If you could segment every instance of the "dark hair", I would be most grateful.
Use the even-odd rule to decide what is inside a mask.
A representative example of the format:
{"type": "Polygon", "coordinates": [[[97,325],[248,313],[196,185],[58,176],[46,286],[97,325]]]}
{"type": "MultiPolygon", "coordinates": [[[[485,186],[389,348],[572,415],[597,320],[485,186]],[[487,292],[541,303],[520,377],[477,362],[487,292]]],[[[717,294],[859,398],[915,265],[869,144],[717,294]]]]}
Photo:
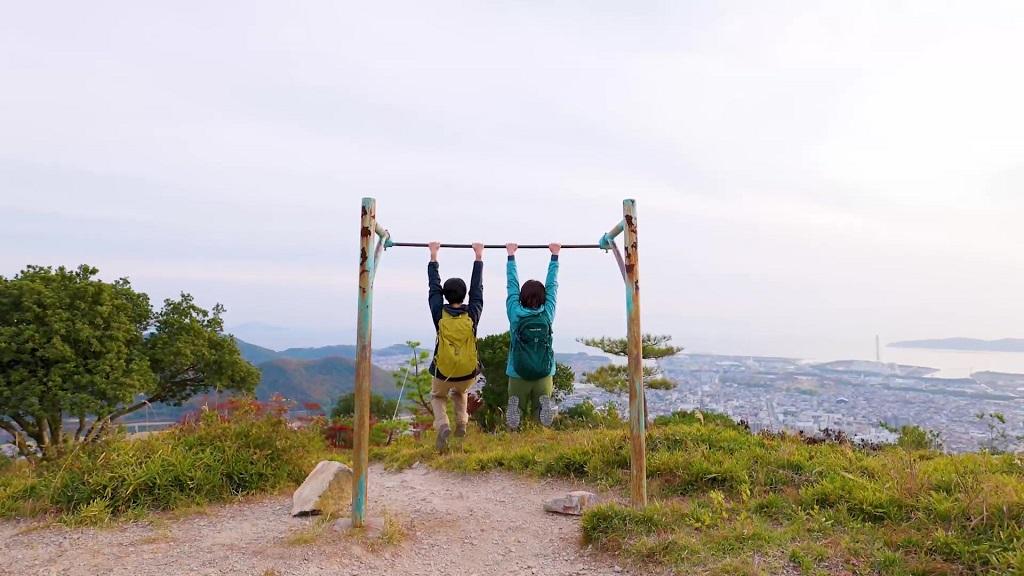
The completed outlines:
{"type": "Polygon", "coordinates": [[[520,293],[520,302],[524,307],[533,309],[540,308],[546,301],[546,288],[542,283],[536,280],[528,280],[522,286],[520,293]]]}
{"type": "Polygon", "coordinates": [[[461,304],[465,297],[467,290],[465,282],[459,278],[451,278],[446,280],[442,289],[443,294],[449,304],[461,304]]]}

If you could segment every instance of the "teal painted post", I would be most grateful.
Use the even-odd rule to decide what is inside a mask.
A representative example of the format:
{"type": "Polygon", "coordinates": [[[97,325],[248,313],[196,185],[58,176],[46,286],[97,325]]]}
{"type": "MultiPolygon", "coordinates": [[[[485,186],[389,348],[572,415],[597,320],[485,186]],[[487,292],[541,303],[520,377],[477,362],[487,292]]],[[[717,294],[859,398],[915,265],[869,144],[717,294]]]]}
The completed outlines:
{"type": "Polygon", "coordinates": [[[364,526],[366,512],[370,413],[372,312],[373,280],[376,264],[376,254],[373,241],[377,229],[374,198],[363,198],[361,210],[357,325],[357,339],[355,389],[355,418],[353,434],[353,477],[351,526],[356,529],[364,526]]]}
{"type": "Polygon", "coordinates": [[[634,508],[641,508],[647,506],[646,447],[646,420],[644,396],[641,319],[636,204],[634,199],[627,199],[623,201],[624,243],[625,256],[624,260],[627,313],[627,341],[629,384],[629,409],[631,448],[631,469],[630,482],[631,502],[634,508]]]}

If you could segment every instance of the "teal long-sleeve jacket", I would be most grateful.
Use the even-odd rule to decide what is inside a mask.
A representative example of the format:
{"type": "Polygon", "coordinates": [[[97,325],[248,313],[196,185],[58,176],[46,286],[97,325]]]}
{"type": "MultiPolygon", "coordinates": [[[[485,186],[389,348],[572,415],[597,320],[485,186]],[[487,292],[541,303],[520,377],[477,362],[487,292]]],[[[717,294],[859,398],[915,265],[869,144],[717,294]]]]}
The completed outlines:
{"type": "MultiPolygon", "coordinates": [[[[533,315],[544,314],[552,325],[555,317],[558,287],[557,279],[559,267],[558,255],[552,255],[548,268],[545,284],[546,300],[542,307],[534,309],[524,307],[520,302],[520,283],[518,277],[516,262],[514,256],[509,256],[507,264],[507,298],[506,303],[507,313],[510,324],[510,350],[506,372],[507,377],[519,379],[520,378],[513,368],[513,359],[515,352],[515,334],[522,318],[533,315]]],[[[551,372],[552,377],[556,372],[553,365],[551,372]]]]}

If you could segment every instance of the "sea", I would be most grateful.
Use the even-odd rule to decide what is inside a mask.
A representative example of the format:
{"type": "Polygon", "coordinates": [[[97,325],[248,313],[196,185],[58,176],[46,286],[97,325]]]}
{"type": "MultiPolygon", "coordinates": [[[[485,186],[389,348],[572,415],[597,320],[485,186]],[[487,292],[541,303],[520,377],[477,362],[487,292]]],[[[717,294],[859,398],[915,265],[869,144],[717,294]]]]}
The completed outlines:
{"type": "Polygon", "coordinates": [[[1012,352],[990,352],[900,348],[887,348],[882,349],[881,358],[883,362],[929,367],[939,370],[934,376],[945,378],[956,378],[969,377],[973,372],[986,371],[1020,374],[1024,374],[1024,353],[1012,352]]]}

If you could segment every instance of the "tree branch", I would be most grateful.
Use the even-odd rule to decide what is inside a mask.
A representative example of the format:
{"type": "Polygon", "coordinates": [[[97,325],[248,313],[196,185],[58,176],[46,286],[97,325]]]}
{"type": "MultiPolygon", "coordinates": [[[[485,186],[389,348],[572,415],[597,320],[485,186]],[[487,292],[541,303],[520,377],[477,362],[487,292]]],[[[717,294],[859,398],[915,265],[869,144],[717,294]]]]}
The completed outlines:
{"type": "Polygon", "coordinates": [[[102,417],[98,417],[84,438],[83,443],[90,443],[102,436],[104,432],[114,420],[130,413],[138,410],[145,406],[153,403],[162,401],[162,397],[155,396],[142,400],[132,405],[122,408],[102,417]]]}
{"type": "Polygon", "coordinates": [[[18,426],[0,419],[0,428],[8,432],[14,439],[14,443],[20,454],[27,457],[33,456],[32,452],[29,449],[25,432],[18,426]]]}
{"type": "Polygon", "coordinates": [[[49,423],[44,417],[35,416],[38,424],[40,434],[36,439],[40,449],[45,457],[50,455],[52,451],[51,435],[49,423]]]}
{"type": "Polygon", "coordinates": [[[53,444],[58,450],[62,448],[65,440],[65,436],[63,426],[63,421],[62,412],[58,411],[47,414],[47,420],[51,431],[53,444]]]}
{"type": "Polygon", "coordinates": [[[38,434],[38,427],[29,425],[27,421],[22,417],[14,415],[9,417],[29,436],[35,438],[38,434]]]}
{"type": "Polygon", "coordinates": [[[105,418],[106,422],[111,422],[123,416],[140,409],[148,405],[163,401],[162,397],[156,396],[155,396],[142,400],[132,405],[115,411],[105,418]]]}
{"type": "Polygon", "coordinates": [[[3,420],[0,420],[0,428],[7,432],[13,436],[21,433],[20,429],[15,427],[9,423],[3,420]]]}
{"type": "Polygon", "coordinates": [[[86,426],[86,417],[83,415],[79,417],[79,424],[76,430],[74,437],[74,442],[77,443],[79,442],[82,436],[82,432],[83,432],[86,426]]]}

